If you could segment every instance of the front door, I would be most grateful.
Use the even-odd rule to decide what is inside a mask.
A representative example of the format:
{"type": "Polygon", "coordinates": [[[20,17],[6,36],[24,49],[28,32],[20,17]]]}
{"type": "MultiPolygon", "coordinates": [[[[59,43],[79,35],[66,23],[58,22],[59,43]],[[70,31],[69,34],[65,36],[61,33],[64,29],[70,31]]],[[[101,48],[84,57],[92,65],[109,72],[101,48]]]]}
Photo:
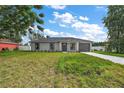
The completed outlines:
{"type": "Polygon", "coordinates": [[[39,43],[35,43],[35,50],[38,51],[39,51],[40,47],[39,48],[39,43]]]}
{"type": "Polygon", "coordinates": [[[67,43],[62,43],[62,51],[67,51],[67,43]]]}

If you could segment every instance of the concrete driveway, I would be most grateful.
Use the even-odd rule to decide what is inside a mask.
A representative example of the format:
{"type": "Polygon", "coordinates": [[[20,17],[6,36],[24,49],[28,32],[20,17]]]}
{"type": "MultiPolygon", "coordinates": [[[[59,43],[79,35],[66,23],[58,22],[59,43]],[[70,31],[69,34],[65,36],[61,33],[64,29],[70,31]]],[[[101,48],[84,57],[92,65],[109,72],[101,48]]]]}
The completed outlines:
{"type": "Polygon", "coordinates": [[[86,54],[97,57],[105,59],[111,61],[115,63],[124,64],[124,58],[123,57],[119,57],[107,55],[100,54],[91,52],[84,52],[82,53],[86,54]]]}

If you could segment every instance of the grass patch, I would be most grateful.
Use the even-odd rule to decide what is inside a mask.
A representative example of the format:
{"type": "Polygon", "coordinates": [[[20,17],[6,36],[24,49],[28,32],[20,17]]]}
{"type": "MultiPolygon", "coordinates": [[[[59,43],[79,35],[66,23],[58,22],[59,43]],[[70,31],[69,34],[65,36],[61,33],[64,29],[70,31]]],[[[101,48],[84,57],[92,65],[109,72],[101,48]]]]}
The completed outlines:
{"type": "Polygon", "coordinates": [[[124,71],[121,70],[124,69],[124,66],[123,66],[119,64],[115,64],[109,61],[94,57],[83,54],[74,54],[76,55],[71,55],[65,56],[59,60],[59,62],[57,66],[57,69],[58,73],[63,73],[67,78],[67,84],[70,84],[71,82],[71,86],[76,87],[124,87],[124,75],[121,73],[124,73],[124,71]]]}
{"type": "Polygon", "coordinates": [[[98,51],[93,51],[96,53],[108,55],[121,57],[124,57],[124,54],[119,54],[114,52],[110,52],[98,51]]]}
{"type": "Polygon", "coordinates": [[[4,54],[0,53],[0,87],[20,87],[18,88],[25,87],[29,87],[27,88],[34,87],[82,87],[124,87],[124,66],[122,65],[113,63],[109,61],[94,57],[85,54],[75,53],[56,53],[36,52],[21,52],[17,51],[15,52],[5,52],[4,54]]]}

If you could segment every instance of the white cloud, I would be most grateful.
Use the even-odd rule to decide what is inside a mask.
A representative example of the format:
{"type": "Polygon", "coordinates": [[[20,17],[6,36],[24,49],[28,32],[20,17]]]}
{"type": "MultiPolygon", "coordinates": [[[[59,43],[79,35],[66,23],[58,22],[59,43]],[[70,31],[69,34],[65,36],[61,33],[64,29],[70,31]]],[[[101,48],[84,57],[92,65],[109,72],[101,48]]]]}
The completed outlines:
{"type": "Polygon", "coordinates": [[[46,35],[53,37],[75,37],[77,36],[70,33],[65,32],[61,32],[53,31],[49,29],[45,29],[44,32],[46,35]]]}
{"type": "Polygon", "coordinates": [[[83,21],[88,21],[90,19],[86,16],[80,16],[79,19],[83,21]]]}
{"type": "Polygon", "coordinates": [[[44,29],[44,33],[47,35],[53,36],[57,36],[61,33],[53,31],[49,29],[44,29]]]}
{"type": "Polygon", "coordinates": [[[68,27],[64,24],[59,24],[60,27],[68,27]]]}
{"type": "Polygon", "coordinates": [[[59,14],[58,12],[54,12],[53,15],[55,18],[54,20],[59,21],[63,23],[65,23],[69,24],[76,21],[75,18],[76,17],[71,14],[67,12],[63,14],[59,14]]]}
{"type": "Polygon", "coordinates": [[[75,16],[70,13],[66,12],[62,14],[58,13],[59,12],[55,12],[53,13],[54,19],[52,20],[57,21],[55,22],[59,24],[58,25],[62,27],[63,25],[63,27],[67,26],[74,29],[75,31],[79,31],[76,33],[80,33],[83,35],[77,36],[75,34],[75,37],[82,38],[82,39],[86,39],[96,41],[102,41],[106,40],[107,36],[107,33],[103,31],[103,27],[102,27],[97,24],[92,24],[85,21],[84,23],[84,21],[82,22],[81,20],[88,20],[88,19],[87,17],[79,16],[80,17],[75,16]]]}
{"type": "Polygon", "coordinates": [[[53,20],[49,20],[49,23],[57,23],[53,20]]]}
{"type": "Polygon", "coordinates": [[[85,23],[81,22],[77,22],[74,24],[72,24],[72,27],[76,29],[78,31],[84,32],[83,33],[83,38],[86,39],[96,41],[102,41],[106,40],[107,36],[107,33],[102,30],[104,29],[97,24],[91,24],[84,22],[85,23]]]}
{"type": "Polygon", "coordinates": [[[50,7],[56,10],[61,10],[66,8],[66,6],[64,5],[51,5],[50,7]]]}
{"type": "Polygon", "coordinates": [[[72,27],[77,28],[75,29],[81,30],[82,28],[85,29],[94,30],[92,29],[99,30],[102,28],[98,25],[96,24],[90,24],[85,22],[77,21],[79,22],[74,22],[76,23],[72,24],[72,27]]]}

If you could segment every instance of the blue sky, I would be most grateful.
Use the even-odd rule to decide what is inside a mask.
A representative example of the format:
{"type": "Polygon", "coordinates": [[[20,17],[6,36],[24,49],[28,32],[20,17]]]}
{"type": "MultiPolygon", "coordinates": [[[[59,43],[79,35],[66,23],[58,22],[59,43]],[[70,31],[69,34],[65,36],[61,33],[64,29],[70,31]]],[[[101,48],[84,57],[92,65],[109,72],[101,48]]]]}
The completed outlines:
{"type": "Polygon", "coordinates": [[[37,13],[37,14],[42,12],[43,14],[44,12],[45,16],[43,19],[45,23],[44,23],[43,27],[45,28],[44,33],[46,35],[48,35],[52,37],[74,37],[84,39],[95,41],[105,41],[107,36],[107,28],[106,30],[102,22],[102,18],[107,15],[107,6],[89,5],[66,5],[68,6],[62,5],[55,5],[57,6],[49,5],[51,6],[47,5],[49,6],[43,6],[45,7],[41,10],[37,10],[33,9],[33,11],[37,13]]]}

